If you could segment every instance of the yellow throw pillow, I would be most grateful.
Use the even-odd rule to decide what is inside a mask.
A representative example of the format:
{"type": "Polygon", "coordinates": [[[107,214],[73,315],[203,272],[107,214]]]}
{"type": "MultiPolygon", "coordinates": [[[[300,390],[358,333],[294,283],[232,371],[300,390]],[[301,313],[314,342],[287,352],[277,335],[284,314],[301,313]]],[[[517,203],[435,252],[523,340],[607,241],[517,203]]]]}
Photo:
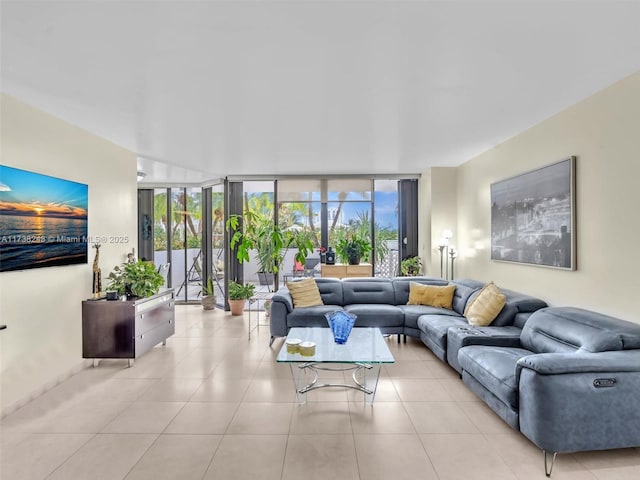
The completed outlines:
{"type": "Polygon", "coordinates": [[[421,305],[437,307],[441,308],[452,309],[452,302],[456,287],[455,285],[439,286],[429,285],[425,285],[414,282],[410,282],[409,298],[407,304],[410,305],[421,305]]]}
{"type": "Polygon", "coordinates": [[[506,297],[493,282],[485,285],[479,293],[466,308],[464,314],[470,324],[477,326],[487,326],[496,318],[506,303],[506,297]]]}
{"type": "Polygon", "coordinates": [[[300,307],[306,307],[324,305],[317,285],[313,278],[309,278],[298,281],[286,282],[286,285],[292,297],[294,306],[295,308],[300,307]]]}

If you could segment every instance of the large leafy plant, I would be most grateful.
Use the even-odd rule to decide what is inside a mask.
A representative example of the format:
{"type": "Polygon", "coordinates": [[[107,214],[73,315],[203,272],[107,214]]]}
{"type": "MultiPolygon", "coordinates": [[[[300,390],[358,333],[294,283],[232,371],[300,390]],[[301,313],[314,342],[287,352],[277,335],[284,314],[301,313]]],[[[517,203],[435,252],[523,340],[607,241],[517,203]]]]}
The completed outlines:
{"type": "Polygon", "coordinates": [[[108,277],[109,282],[108,289],[117,291],[119,295],[124,295],[145,298],[158,293],[160,287],[164,282],[164,278],[158,273],[154,264],[149,262],[139,260],[134,263],[125,263],[115,267],[108,277]]]}
{"type": "Polygon", "coordinates": [[[284,230],[265,214],[251,211],[246,211],[243,216],[233,215],[229,217],[226,227],[229,232],[233,232],[230,242],[230,248],[236,251],[236,257],[240,263],[250,262],[250,250],[255,250],[260,272],[276,273],[283,260],[286,251],[290,248],[294,248],[298,250],[295,256],[296,261],[304,264],[306,258],[313,250],[312,240],[302,231],[284,230]]]}
{"type": "Polygon", "coordinates": [[[344,263],[357,264],[364,257],[366,261],[372,249],[370,241],[363,235],[359,234],[359,232],[352,232],[339,238],[336,244],[336,253],[340,261],[344,263]]]}

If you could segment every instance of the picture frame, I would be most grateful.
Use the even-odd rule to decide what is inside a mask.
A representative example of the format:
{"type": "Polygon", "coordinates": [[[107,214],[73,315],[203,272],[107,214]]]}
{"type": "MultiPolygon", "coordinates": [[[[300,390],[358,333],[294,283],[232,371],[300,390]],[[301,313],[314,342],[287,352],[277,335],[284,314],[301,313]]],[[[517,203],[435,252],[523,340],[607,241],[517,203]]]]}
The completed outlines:
{"type": "Polygon", "coordinates": [[[568,270],[576,270],[576,197],[575,186],[576,156],[571,157],[491,184],[491,259],[496,261],[516,263],[568,270]]]}
{"type": "Polygon", "coordinates": [[[0,272],[23,270],[45,267],[88,263],[88,185],[21,169],[0,165],[0,272]]]}

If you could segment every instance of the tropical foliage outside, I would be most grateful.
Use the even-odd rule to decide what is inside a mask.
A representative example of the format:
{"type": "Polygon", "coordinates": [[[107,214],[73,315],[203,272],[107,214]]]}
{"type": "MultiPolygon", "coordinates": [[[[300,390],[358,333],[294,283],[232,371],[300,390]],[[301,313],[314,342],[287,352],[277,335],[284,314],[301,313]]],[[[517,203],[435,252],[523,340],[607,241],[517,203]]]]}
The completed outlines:
{"type": "MultiPolygon", "coordinates": [[[[154,197],[154,246],[156,251],[167,250],[167,239],[170,234],[173,250],[185,249],[185,231],[187,248],[200,248],[202,235],[202,192],[198,189],[184,189],[173,189],[170,198],[170,213],[167,212],[167,193],[159,190],[154,197]]],[[[365,239],[371,243],[371,202],[350,202],[351,211],[355,210],[355,214],[345,215],[345,209],[347,194],[339,196],[339,202],[332,202],[337,206],[337,210],[328,224],[328,245],[334,247],[346,238],[355,235],[365,239]],[[343,216],[348,216],[344,223],[340,221],[343,216]]],[[[280,202],[278,206],[278,226],[284,231],[292,230],[308,239],[316,250],[320,250],[320,217],[321,203],[317,201],[307,202],[280,202]]],[[[273,192],[250,193],[246,192],[244,196],[244,210],[255,216],[263,218],[272,218],[275,206],[273,192]]],[[[224,229],[224,196],[222,192],[213,192],[212,197],[213,219],[212,217],[213,249],[223,249],[224,229]]],[[[388,241],[397,239],[397,228],[383,227],[377,222],[373,225],[375,248],[372,254],[377,264],[383,262],[389,253],[388,241]]],[[[363,258],[363,262],[372,260],[368,258],[363,258]]]]}

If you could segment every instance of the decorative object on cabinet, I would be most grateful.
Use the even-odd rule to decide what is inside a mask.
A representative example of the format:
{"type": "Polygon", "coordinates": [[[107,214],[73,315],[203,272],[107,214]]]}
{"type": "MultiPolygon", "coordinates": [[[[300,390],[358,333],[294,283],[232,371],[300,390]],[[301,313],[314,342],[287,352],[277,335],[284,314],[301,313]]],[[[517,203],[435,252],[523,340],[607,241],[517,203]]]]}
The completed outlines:
{"type": "Polygon", "coordinates": [[[96,249],[96,253],[94,258],[92,270],[93,270],[93,277],[92,288],[93,298],[96,299],[101,297],[103,293],[102,290],[102,279],[101,270],[99,266],[99,259],[100,247],[101,247],[100,243],[95,243],[92,247],[96,249]]]}

